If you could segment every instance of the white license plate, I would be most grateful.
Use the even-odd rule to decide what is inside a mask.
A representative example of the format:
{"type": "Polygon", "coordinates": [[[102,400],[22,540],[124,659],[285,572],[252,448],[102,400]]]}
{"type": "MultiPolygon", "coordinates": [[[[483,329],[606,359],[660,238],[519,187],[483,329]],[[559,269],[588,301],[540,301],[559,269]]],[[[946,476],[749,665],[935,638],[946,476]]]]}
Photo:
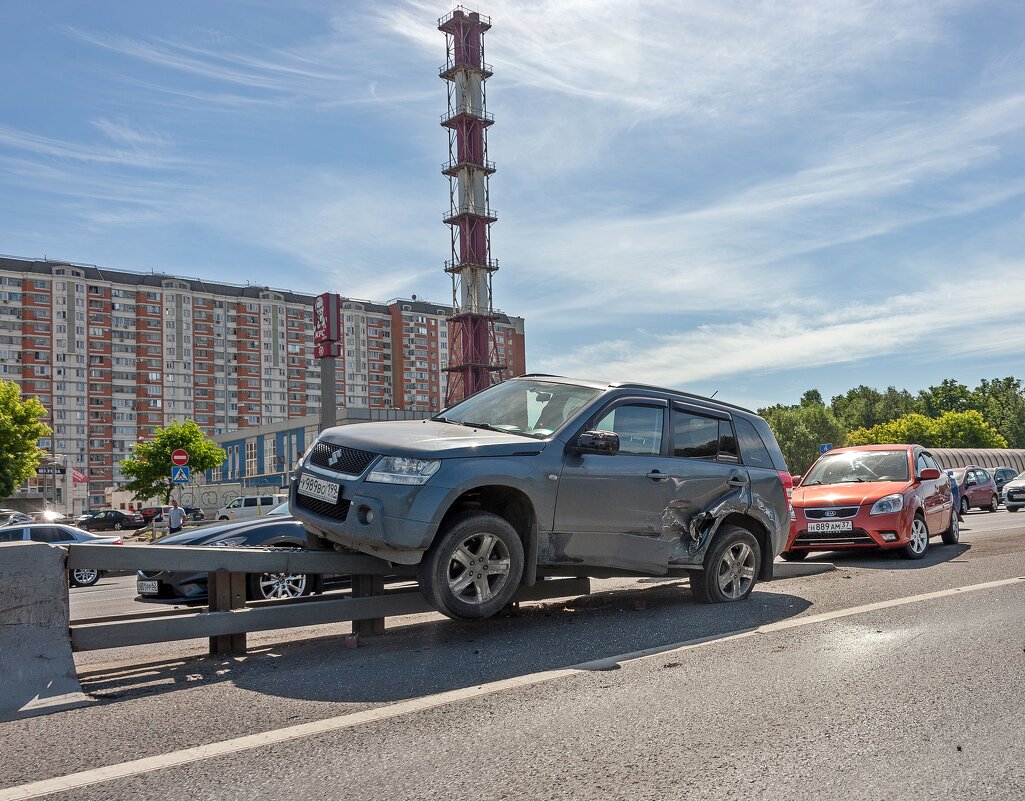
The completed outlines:
{"type": "Polygon", "coordinates": [[[340,486],[336,483],[324,480],[307,473],[300,478],[298,489],[299,494],[333,503],[337,502],[340,486]]]}
{"type": "Polygon", "coordinates": [[[827,521],[823,522],[809,522],[807,528],[808,532],[832,532],[851,531],[853,527],[852,521],[827,521]]]}
{"type": "Polygon", "coordinates": [[[155,595],[159,593],[159,581],[139,580],[137,582],[137,592],[141,595],[155,595]]]}

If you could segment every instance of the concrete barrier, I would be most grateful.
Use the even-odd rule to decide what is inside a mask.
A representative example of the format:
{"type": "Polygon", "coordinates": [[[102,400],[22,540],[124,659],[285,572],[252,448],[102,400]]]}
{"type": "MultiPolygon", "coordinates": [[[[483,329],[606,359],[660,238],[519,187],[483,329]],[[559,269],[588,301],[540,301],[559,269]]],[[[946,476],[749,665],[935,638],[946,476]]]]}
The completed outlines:
{"type": "Polygon", "coordinates": [[[69,605],[67,583],[66,553],[63,548],[41,543],[0,543],[0,721],[25,717],[88,704],[89,700],[81,690],[72,656],[69,631],[69,605]]]}

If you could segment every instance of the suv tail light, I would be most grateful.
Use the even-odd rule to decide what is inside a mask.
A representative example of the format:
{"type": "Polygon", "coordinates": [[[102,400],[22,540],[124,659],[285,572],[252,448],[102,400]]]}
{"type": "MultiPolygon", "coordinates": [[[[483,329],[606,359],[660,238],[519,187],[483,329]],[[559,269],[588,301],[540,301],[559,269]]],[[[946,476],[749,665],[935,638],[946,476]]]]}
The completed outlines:
{"type": "Polygon", "coordinates": [[[777,471],[785,491],[791,520],[796,520],[796,515],[792,504],[793,488],[793,477],[788,471],[777,471]]]}
{"type": "Polygon", "coordinates": [[[111,543],[111,544],[116,545],[124,545],[123,540],[119,538],[111,543]]]}

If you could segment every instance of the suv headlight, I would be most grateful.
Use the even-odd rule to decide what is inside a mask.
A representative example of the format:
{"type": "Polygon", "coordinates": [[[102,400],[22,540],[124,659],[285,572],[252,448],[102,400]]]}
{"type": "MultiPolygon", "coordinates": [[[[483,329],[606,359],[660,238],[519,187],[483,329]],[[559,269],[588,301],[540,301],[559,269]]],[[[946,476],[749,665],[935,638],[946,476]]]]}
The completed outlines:
{"type": "Polygon", "coordinates": [[[437,460],[429,460],[401,457],[383,457],[368,476],[366,480],[370,482],[412,485],[423,485],[440,468],[441,462],[437,460]]]}
{"type": "Polygon", "coordinates": [[[902,495],[898,493],[886,496],[876,501],[873,505],[870,511],[870,515],[887,514],[897,512],[902,510],[904,506],[904,500],[902,495]]]}

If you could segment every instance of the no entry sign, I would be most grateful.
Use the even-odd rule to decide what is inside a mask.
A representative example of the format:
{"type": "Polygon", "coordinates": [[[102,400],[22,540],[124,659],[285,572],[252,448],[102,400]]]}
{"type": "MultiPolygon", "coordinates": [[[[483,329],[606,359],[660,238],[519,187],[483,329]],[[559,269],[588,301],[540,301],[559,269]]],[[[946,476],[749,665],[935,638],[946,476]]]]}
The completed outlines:
{"type": "Polygon", "coordinates": [[[183,449],[177,449],[171,453],[171,460],[174,465],[181,466],[188,464],[189,460],[189,454],[183,449]]]}

